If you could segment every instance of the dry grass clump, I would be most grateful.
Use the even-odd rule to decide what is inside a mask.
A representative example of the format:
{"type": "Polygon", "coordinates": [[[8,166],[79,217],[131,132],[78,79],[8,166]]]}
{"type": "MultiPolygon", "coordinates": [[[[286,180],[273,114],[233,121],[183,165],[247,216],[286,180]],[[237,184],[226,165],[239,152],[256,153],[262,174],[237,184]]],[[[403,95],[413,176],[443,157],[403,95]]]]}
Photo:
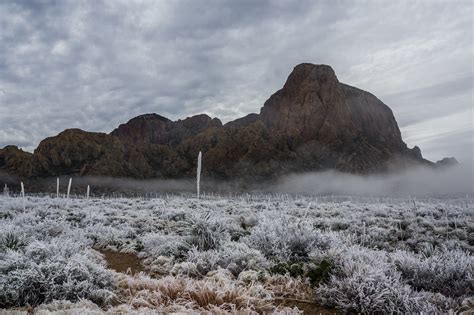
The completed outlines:
{"type": "MultiPolygon", "coordinates": [[[[79,314],[98,315],[113,315],[124,314],[137,315],[168,314],[172,313],[177,314],[194,314],[225,315],[229,314],[248,315],[255,315],[259,313],[250,309],[242,309],[238,310],[234,308],[231,310],[225,310],[218,306],[210,305],[206,311],[198,310],[190,308],[188,306],[176,304],[152,308],[140,307],[142,308],[134,308],[127,304],[121,304],[108,309],[104,310],[92,302],[87,300],[82,300],[74,303],[66,300],[61,300],[52,302],[47,304],[43,304],[33,310],[9,309],[11,310],[0,310],[0,314],[5,315],[25,315],[29,314],[42,315],[75,315],[79,314]]],[[[287,315],[296,314],[301,314],[301,312],[294,308],[284,307],[279,307],[267,314],[283,314],[287,315]]]]}
{"type": "MultiPolygon", "coordinates": [[[[283,292],[303,292],[301,289],[302,285],[296,280],[283,277],[270,277],[268,284],[253,283],[245,283],[236,279],[226,270],[220,269],[199,280],[183,276],[169,276],[159,279],[153,279],[144,274],[139,274],[133,277],[128,275],[118,275],[118,295],[121,303],[125,303],[136,309],[141,308],[159,309],[168,308],[175,308],[180,306],[197,311],[207,311],[213,313],[239,312],[248,313],[269,313],[277,311],[283,311],[287,314],[299,313],[298,309],[275,307],[275,296],[284,296],[283,292]],[[271,288],[276,289],[274,293],[271,288]]],[[[307,298],[306,294],[300,294],[298,298],[307,298]]]]}
{"type": "Polygon", "coordinates": [[[283,299],[291,299],[308,301],[314,299],[314,291],[311,287],[307,279],[303,280],[298,278],[294,278],[287,275],[273,275],[266,278],[264,284],[263,283],[264,288],[272,292],[274,296],[283,299]]]}

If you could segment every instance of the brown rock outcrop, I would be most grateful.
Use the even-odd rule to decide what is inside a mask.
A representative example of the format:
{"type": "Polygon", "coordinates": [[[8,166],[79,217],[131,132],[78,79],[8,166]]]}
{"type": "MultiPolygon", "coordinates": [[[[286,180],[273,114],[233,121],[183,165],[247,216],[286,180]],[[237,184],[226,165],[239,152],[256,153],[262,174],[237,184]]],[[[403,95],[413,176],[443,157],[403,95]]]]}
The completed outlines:
{"type": "Polygon", "coordinates": [[[332,68],[325,65],[302,64],[295,67],[283,87],[266,101],[259,114],[251,114],[223,125],[220,120],[203,114],[176,121],[154,114],[140,115],[121,125],[109,134],[87,132],[76,129],[67,130],[54,137],[43,140],[32,155],[12,147],[0,150],[0,170],[6,170],[22,176],[39,177],[66,175],[88,175],[142,178],[171,178],[194,176],[197,153],[203,150],[204,158],[203,170],[206,175],[222,179],[235,178],[260,179],[273,177],[291,172],[313,171],[330,168],[352,173],[368,173],[388,170],[390,166],[405,167],[415,164],[433,165],[428,161],[424,160],[418,147],[408,149],[402,138],[396,121],[390,108],[372,94],[339,82],[332,68]]]}
{"type": "Polygon", "coordinates": [[[187,139],[200,133],[209,128],[222,126],[221,120],[215,118],[213,119],[207,115],[203,114],[190,117],[183,120],[179,120],[175,122],[156,114],[145,114],[132,119],[125,124],[120,125],[118,128],[111,132],[111,135],[117,136],[123,141],[130,143],[148,143],[174,146],[187,139]]]}

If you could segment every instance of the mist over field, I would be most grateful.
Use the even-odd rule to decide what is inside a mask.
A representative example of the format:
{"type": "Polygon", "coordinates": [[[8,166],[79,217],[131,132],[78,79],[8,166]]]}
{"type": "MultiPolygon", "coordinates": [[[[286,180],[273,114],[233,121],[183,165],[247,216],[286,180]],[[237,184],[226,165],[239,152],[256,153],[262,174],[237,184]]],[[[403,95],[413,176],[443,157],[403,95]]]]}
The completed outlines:
{"type": "Polygon", "coordinates": [[[278,182],[272,189],[273,192],[290,193],[317,194],[369,195],[380,196],[422,196],[445,197],[463,196],[474,193],[474,179],[472,166],[466,165],[459,165],[450,168],[440,169],[416,168],[387,175],[370,175],[364,176],[330,171],[290,175],[282,178],[278,182]]]}
{"type": "MultiPolygon", "coordinates": [[[[274,180],[262,182],[251,182],[247,180],[236,180],[220,181],[203,176],[201,182],[203,194],[253,193],[280,193],[311,195],[339,195],[362,196],[389,196],[393,197],[426,196],[441,198],[446,197],[461,197],[474,194],[473,168],[469,165],[459,165],[441,169],[413,168],[406,171],[380,175],[359,175],[330,171],[316,172],[286,175],[274,180]]],[[[179,179],[141,180],[122,178],[98,177],[78,177],[73,179],[73,191],[80,193],[87,185],[91,186],[92,192],[109,194],[113,192],[147,194],[179,193],[192,194],[196,192],[196,178],[179,179]]],[[[62,177],[61,182],[61,189],[65,190],[67,183],[67,177],[62,177]]],[[[55,191],[56,180],[50,179],[51,183],[50,188],[51,192],[55,191]]]]}

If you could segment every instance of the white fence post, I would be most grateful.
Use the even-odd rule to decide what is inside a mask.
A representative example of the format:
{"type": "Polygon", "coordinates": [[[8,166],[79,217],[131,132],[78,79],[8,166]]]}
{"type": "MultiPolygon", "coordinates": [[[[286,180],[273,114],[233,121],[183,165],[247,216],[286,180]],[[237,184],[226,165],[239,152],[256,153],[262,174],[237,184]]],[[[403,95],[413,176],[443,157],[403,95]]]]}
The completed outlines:
{"type": "Polygon", "coordinates": [[[72,183],[72,178],[70,178],[69,181],[67,192],[67,198],[68,200],[70,196],[70,192],[72,183]]]}

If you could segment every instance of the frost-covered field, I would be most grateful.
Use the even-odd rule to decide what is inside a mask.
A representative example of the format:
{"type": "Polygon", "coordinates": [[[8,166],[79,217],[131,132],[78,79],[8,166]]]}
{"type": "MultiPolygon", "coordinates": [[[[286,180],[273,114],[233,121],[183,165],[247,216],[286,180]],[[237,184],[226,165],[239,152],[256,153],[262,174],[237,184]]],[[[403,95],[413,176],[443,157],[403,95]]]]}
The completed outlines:
{"type": "Polygon", "coordinates": [[[0,309],[0,313],[34,311],[41,315],[58,310],[80,313],[136,313],[209,311],[213,313],[299,313],[297,306],[307,304],[311,309],[319,305],[328,310],[349,311],[365,313],[441,313],[467,311],[472,305],[473,287],[474,203],[468,198],[460,200],[428,200],[424,201],[352,198],[342,203],[341,198],[270,196],[210,197],[199,199],[171,196],[165,198],[143,199],[90,199],[16,198],[0,197],[0,309]],[[138,254],[146,271],[138,274],[119,273],[107,268],[105,258],[98,252],[105,249],[138,254]]]}

